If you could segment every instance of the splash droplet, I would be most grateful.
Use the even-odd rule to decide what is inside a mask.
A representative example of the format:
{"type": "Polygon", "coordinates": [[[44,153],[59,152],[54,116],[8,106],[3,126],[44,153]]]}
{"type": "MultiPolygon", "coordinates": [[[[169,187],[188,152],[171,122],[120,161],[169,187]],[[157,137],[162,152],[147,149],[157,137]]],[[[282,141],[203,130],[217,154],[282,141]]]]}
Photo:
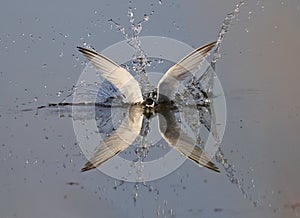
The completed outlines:
{"type": "Polygon", "coordinates": [[[58,97],[60,97],[63,92],[64,91],[59,91],[57,94],[58,97]]]}
{"type": "Polygon", "coordinates": [[[145,21],[149,21],[150,17],[146,14],[145,13],[143,20],[145,21]]]}

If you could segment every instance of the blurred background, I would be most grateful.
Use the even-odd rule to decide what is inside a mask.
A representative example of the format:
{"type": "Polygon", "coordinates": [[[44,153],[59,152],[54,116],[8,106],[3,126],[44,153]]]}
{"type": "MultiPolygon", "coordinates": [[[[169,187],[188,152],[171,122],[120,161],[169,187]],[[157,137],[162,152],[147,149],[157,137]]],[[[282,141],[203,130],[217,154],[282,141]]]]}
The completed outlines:
{"type": "Polygon", "coordinates": [[[85,65],[85,60],[75,47],[89,45],[99,51],[125,38],[109,20],[112,19],[126,28],[130,25],[127,15],[129,7],[133,8],[136,20],[142,20],[145,14],[149,16],[149,21],[143,23],[142,36],[152,35],[169,37],[186,43],[195,48],[217,39],[218,33],[227,14],[233,11],[237,2],[232,0],[170,1],[166,0],[138,1],[59,1],[13,0],[2,2],[0,12],[0,187],[0,218],[19,217],[23,218],[46,217],[224,217],[296,217],[300,211],[300,177],[298,173],[300,161],[300,107],[299,64],[300,34],[300,2],[296,0],[278,0],[246,1],[225,37],[221,49],[221,57],[216,66],[216,71],[225,92],[227,104],[227,125],[221,149],[230,167],[217,163],[222,173],[217,174],[199,167],[188,161],[170,175],[155,181],[139,184],[117,181],[96,170],[85,173],[79,171],[86,161],[77,143],[69,110],[40,110],[22,111],[52,102],[59,102],[71,93],[72,89],[85,65]]]}

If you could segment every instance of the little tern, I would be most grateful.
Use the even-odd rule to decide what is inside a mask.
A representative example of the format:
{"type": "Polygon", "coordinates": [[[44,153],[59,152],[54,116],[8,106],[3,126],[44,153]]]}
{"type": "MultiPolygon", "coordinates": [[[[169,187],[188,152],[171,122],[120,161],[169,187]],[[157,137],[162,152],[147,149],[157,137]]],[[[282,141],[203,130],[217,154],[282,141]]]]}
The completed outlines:
{"type": "Polygon", "coordinates": [[[186,56],[167,71],[158,83],[157,90],[149,94],[149,97],[144,99],[138,82],[127,70],[123,68],[113,61],[101,54],[86,48],[78,47],[79,51],[84,54],[102,76],[117,88],[125,98],[125,102],[130,104],[124,119],[120,126],[113,132],[95,152],[92,157],[85,165],[82,169],[82,171],[90,170],[99,166],[124,150],[130,146],[139,135],[142,127],[143,116],[149,119],[158,113],[159,131],[162,137],[167,143],[189,159],[198,164],[214,171],[220,172],[217,166],[211,162],[210,157],[198,146],[196,146],[196,141],[181,129],[175,116],[176,108],[172,100],[176,91],[184,80],[190,76],[194,75],[217,42],[213,42],[195,50],[186,56]]]}

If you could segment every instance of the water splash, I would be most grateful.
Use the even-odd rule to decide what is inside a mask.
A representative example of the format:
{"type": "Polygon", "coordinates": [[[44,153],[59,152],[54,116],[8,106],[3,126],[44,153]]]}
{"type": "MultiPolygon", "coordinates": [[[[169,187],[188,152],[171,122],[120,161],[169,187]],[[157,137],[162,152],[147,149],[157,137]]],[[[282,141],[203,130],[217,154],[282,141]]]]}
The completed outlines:
{"type": "MultiPolygon", "coordinates": [[[[134,51],[131,62],[125,66],[132,70],[135,75],[136,73],[136,78],[140,85],[143,96],[146,97],[149,93],[155,89],[150,83],[148,75],[146,71],[146,67],[150,65],[150,61],[142,48],[141,44],[140,35],[143,29],[143,24],[149,21],[154,12],[153,10],[148,14],[144,14],[143,18],[139,21],[136,22],[135,13],[135,8],[129,7],[127,14],[129,21],[130,27],[126,28],[119,23],[111,19],[107,20],[111,23],[111,29],[113,25],[118,31],[122,33],[123,37],[127,40],[128,45],[132,47],[134,51]]],[[[147,144],[146,138],[150,131],[150,120],[144,118],[140,136],[133,143],[135,146],[135,153],[137,157],[133,164],[138,176],[140,177],[135,179],[142,182],[144,181],[142,173],[143,171],[143,160],[146,158],[149,151],[149,148],[147,144]]],[[[137,182],[135,185],[135,191],[133,197],[134,202],[136,202],[138,195],[139,185],[137,182]]]]}
{"type": "Polygon", "coordinates": [[[113,25],[114,25],[117,30],[122,33],[123,37],[127,40],[128,45],[134,49],[134,54],[133,54],[131,63],[132,69],[137,76],[137,81],[139,82],[142,92],[144,96],[150,92],[155,88],[151,84],[147,73],[145,69],[150,63],[144,51],[141,46],[141,42],[139,36],[143,29],[143,23],[148,22],[153,14],[155,12],[153,11],[149,14],[144,14],[143,18],[139,21],[135,23],[134,10],[136,9],[129,7],[127,16],[128,16],[130,27],[127,29],[112,19],[107,20],[113,25]]]}
{"type": "MultiPolygon", "coordinates": [[[[209,87],[206,91],[209,99],[210,99],[210,105],[213,105],[213,98],[214,100],[213,91],[214,83],[216,75],[215,72],[216,64],[221,57],[221,46],[225,36],[235,21],[238,20],[238,16],[240,9],[245,3],[244,1],[239,1],[235,6],[232,12],[228,13],[223,22],[218,36],[216,48],[213,53],[213,58],[210,65],[202,76],[201,81],[205,77],[209,79],[208,84],[209,82],[209,87]]],[[[236,185],[241,192],[244,197],[245,198],[253,202],[253,206],[257,206],[259,201],[254,199],[251,195],[246,192],[244,185],[244,179],[236,177],[236,172],[233,165],[231,165],[225,157],[220,146],[216,154],[216,158],[217,162],[223,166],[226,175],[232,184],[236,185]]],[[[214,122],[215,117],[213,108],[209,107],[210,112],[211,116],[211,122],[214,122]]],[[[212,127],[216,126],[211,124],[212,127]]],[[[256,186],[251,186],[254,187],[256,186]]]]}
{"type": "Polygon", "coordinates": [[[221,58],[220,50],[222,42],[225,36],[229,30],[230,26],[232,26],[233,22],[238,19],[238,15],[240,11],[241,6],[242,6],[246,3],[243,1],[239,1],[235,6],[234,10],[230,13],[228,13],[223,22],[218,36],[216,48],[213,54],[214,57],[212,61],[211,60],[211,64],[214,70],[215,70],[215,65],[217,61],[221,58]]]}

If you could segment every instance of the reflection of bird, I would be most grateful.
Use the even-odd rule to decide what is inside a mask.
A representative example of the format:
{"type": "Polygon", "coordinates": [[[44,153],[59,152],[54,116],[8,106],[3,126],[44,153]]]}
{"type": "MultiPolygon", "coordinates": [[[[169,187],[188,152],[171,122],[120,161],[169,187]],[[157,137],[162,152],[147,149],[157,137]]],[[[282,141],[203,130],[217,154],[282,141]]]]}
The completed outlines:
{"type": "Polygon", "coordinates": [[[126,108],[128,109],[125,117],[118,129],[114,132],[105,140],[103,145],[99,147],[93,156],[85,166],[82,170],[83,171],[89,170],[98,166],[124,150],[133,143],[133,142],[139,134],[141,129],[143,117],[143,113],[142,108],[138,105],[133,105],[126,108]]]}
{"type": "Polygon", "coordinates": [[[160,106],[158,115],[159,126],[159,130],[162,136],[169,145],[174,148],[182,154],[198,164],[215,171],[219,172],[219,169],[215,165],[215,164],[210,161],[210,159],[200,147],[194,145],[196,144],[196,140],[181,129],[175,115],[176,114],[176,110],[172,104],[165,103],[161,108],[160,106]]]}
{"type": "Polygon", "coordinates": [[[86,171],[97,167],[130,146],[139,134],[142,126],[143,115],[148,118],[152,117],[155,114],[159,114],[159,130],[162,136],[169,145],[194,162],[212,170],[219,172],[219,170],[201,148],[195,145],[196,141],[181,129],[175,116],[176,111],[176,107],[171,100],[176,91],[184,80],[195,73],[199,68],[204,59],[212,48],[216,45],[216,41],[195,50],[169,69],[162,78],[158,85],[157,91],[151,93],[144,100],[138,83],[129,72],[114,62],[102,55],[85,48],[78,47],[79,51],[83,53],[92,63],[103,77],[115,86],[121,92],[129,106],[125,117],[119,128],[108,137],[85,166],[81,171],[86,171]]]}

